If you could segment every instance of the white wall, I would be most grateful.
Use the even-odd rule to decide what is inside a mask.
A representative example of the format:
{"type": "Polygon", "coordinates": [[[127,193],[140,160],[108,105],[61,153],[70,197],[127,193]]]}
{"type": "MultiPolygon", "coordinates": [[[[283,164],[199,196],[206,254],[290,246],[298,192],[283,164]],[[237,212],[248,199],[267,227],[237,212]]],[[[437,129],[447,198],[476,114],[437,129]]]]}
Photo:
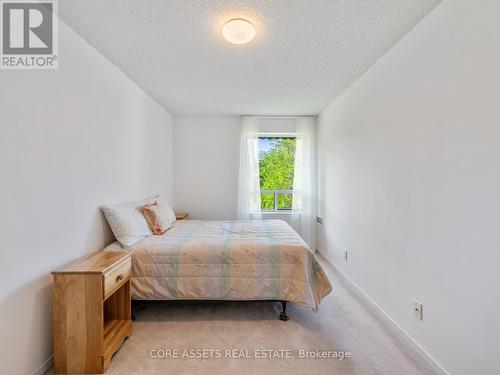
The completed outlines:
{"type": "Polygon", "coordinates": [[[1,262],[0,305],[1,373],[13,375],[40,372],[52,353],[51,314],[52,292],[50,271],[62,264],[94,250],[100,249],[113,239],[99,209],[99,205],[143,198],[159,192],[172,200],[172,120],[170,114],[148,96],[115,67],[66,26],[60,23],[60,69],[56,71],[0,71],[0,166],[1,174],[0,195],[3,204],[0,214],[1,262]]]}
{"type": "Polygon", "coordinates": [[[500,374],[497,349],[500,336],[500,299],[498,295],[499,276],[500,150],[500,3],[496,0],[484,0],[479,3],[465,0],[446,0],[321,114],[318,138],[319,152],[319,214],[324,217],[324,230],[320,231],[319,246],[355,282],[451,374],[500,374]],[[424,306],[424,321],[417,321],[412,312],[412,298],[420,300],[424,306]],[[349,262],[343,262],[343,249],[349,249],[349,262]]]}
{"type": "MultiPolygon", "coordinates": [[[[189,212],[192,219],[208,219],[212,220],[237,219],[237,214],[241,120],[240,116],[189,116],[174,116],[174,194],[175,198],[174,208],[175,212],[189,212]]],[[[265,133],[290,133],[295,132],[296,128],[295,120],[291,118],[264,118],[259,121],[259,130],[265,133]]],[[[290,221],[290,215],[285,213],[270,213],[264,215],[264,219],[277,219],[290,221]]]]}
{"type": "Polygon", "coordinates": [[[236,116],[175,116],[174,121],[174,161],[174,191],[175,201],[173,207],[176,212],[188,212],[193,219],[235,219],[237,214],[239,156],[240,138],[240,118],[236,116]]]}

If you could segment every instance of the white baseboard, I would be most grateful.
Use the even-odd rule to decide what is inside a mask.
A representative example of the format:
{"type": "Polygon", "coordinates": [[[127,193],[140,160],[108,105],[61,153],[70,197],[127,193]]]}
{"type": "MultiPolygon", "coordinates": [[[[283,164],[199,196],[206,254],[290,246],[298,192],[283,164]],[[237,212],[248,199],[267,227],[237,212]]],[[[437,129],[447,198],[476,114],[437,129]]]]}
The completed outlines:
{"type": "Polygon", "coordinates": [[[341,268],[337,266],[335,262],[320,250],[316,250],[317,253],[338,272],[351,288],[350,289],[357,293],[367,304],[375,314],[381,318],[387,323],[393,327],[395,332],[419,354],[425,361],[431,367],[439,374],[444,375],[450,375],[448,371],[443,368],[434,358],[391,317],[352,280],[341,268]]]}
{"type": "Polygon", "coordinates": [[[51,355],[48,359],[35,370],[33,371],[32,375],[44,375],[53,365],[53,355],[51,355]]]}

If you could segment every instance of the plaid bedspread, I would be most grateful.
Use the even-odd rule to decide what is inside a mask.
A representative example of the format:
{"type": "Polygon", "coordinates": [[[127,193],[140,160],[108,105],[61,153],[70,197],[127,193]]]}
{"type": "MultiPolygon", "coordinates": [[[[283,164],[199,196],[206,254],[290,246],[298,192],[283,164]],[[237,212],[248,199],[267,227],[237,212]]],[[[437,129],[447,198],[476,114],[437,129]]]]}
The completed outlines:
{"type": "MultiPolygon", "coordinates": [[[[132,250],[132,298],[146,300],[284,300],[310,307],[316,311],[322,298],[332,291],[331,284],[314,254],[292,228],[286,223],[280,220],[248,221],[209,221],[185,220],[179,222],[163,236],[151,236],[141,241],[127,250],[132,250]]],[[[105,250],[116,250],[121,245],[114,243],[105,250]]]]}

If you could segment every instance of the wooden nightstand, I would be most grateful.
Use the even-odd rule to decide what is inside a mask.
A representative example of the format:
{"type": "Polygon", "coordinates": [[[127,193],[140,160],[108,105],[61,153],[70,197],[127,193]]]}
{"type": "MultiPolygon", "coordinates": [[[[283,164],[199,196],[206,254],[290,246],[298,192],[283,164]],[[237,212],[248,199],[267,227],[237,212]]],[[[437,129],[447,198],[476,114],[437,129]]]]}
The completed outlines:
{"type": "Polygon", "coordinates": [[[174,214],[176,215],[176,220],[187,220],[189,217],[189,213],[178,213],[174,214]]]}
{"type": "Polygon", "coordinates": [[[131,253],[124,251],[106,251],[91,254],[68,264],[53,272],[53,287],[54,293],[53,308],[54,356],[55,373],[104,373],[109,366],[112,355],[119,349],[124,340],[132,334],[130,285],[131,269],[131,253]]]}

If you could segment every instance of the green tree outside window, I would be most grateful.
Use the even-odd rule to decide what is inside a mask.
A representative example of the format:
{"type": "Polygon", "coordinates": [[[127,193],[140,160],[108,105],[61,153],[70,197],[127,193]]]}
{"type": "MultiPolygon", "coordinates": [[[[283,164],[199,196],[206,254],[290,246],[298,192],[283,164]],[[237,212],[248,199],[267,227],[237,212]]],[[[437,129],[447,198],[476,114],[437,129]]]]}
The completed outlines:
{"type": "MultiPolygon", "coordinates": [[[[292,137],[259,137],[259,156],[260,186],[261,190],[293,190],[294,169],[295,155],[296,139],[292,137]]],[[[278,210],[290,210],[292,207],[292,194],[278,194],[278,210]]],[[[261,193],[261,210],[274,210],[274,194],[261,193]]]]}

